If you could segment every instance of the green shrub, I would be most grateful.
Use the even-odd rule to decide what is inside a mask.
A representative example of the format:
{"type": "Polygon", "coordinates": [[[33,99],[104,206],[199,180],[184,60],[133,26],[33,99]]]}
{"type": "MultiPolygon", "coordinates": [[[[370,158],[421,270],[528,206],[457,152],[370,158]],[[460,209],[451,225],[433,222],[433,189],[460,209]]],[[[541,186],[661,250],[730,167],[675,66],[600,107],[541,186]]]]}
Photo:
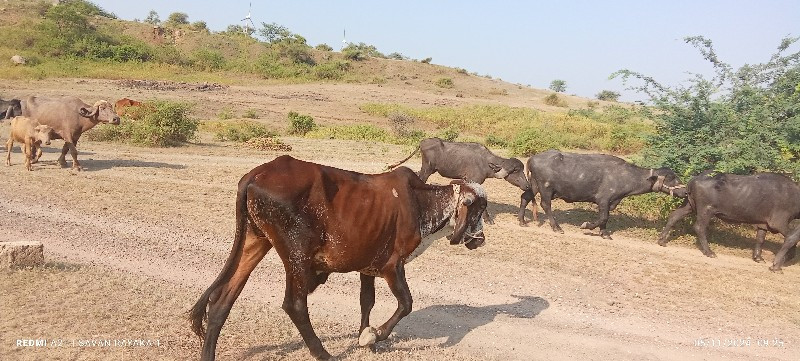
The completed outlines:
{"type": "Polygon", "coordinates": [[[619,97],[620,97],[620,93],[618,92],[613,91],[609,90],[602,90],[602,91],[595,95],[598,100],[617,102],[619,97]]]}
{"type": "Polygon", "coordinates": [[[351,125],[328,127],[320,127],[315,130],[308,133],[307,136],[314,138],[349,140],[354,140],[378,142],[384,142],[389,143],[396,140],[385,130],[377,127],[371,124],[358,124],[351,125]]]}
{"type": "Polygon", "coordinates": [[[680,198],[672,197],[659,193],[648,193],[640,195],[625,198],[620,204],[618,208],[619,211],[629,215],[642,218],[653,221],[662,221],[666,220],[671,212],[683,204],[684,199],[680,198]]]}
{"type": "Polygon", "coordinates": [[[565,92],[566,90],[566,81],[560,79],[556,79],[551,82],[549,88],[555,92],[565,92]]]}
{"type": "Polygon", "coordinates": [[[415,122],[416,121],[414,117],[408,114],[400,112],[389,114],[388,118],[395,135],[398,137],[408,137],[411,133],[413,131],[412,127],[415,122]]]}
{"type": "Polygon", "coordinates": [[[251,139],[256,138],[274,137],[276,135],[262,124],[250,121],[237,121],[233,122],[217,122],[206,125],[214,134],[216,140],[223,141],[245,142],[251,139]]]}
{"type": "Polygon", "coordinates": [[[168,16],[168,18],[166,22],[167,24],[172,26],[189,24],[188,17],[189,16],[185,13],[181,12],[174,12],[168,16]]]}
{"type": "Polygon", "coordinates": [[[429,58],[422,59],[420,62],[425,64],[429,64],[432,60],[432,58],[431,57],[427,57],[429,58]]]}
{"type": "Polygon", "coordinates": [[[513,140],[510,146],[512,154],[523,156],[528,156],[542,152],[549,149],[559,149],[560,142],[556,140],[553,134],[543,129],[536,127],[530,127],[519,132],[517,136],[513,140]]]}
{"type": "Polygon", "coordinates": [[[407,58],[401,54],[397,52],[392,52],[394,53],[391,53],[386,56],[388,59],[401,60],[406,60],[407,58]]]}
{"type": "Polygon", "coordinates": [[[487,145],[491,147],[508,147],[508,142],[504,139],[497,136],[493,134],[490,134],[486,136],[485,141],[486,145],[487,145]]]}
{"type": "Polygon", "coordinates": [[[449,89],[454,87],[454,83],[452,79],[450,78],[439,78],[435,83],[438,87],[442,88],[446,88],[449,89]]]}
{"type": "Polygon", "coordinates": [[[255,109],[248,109],[242,116],[243,118],[254,119],[258,119],[259,117],[258,111],[255,109]]]}
{"type": "Polygon", "coordinates": [[[567,105],[566,101],[561,98],[555,93],[549,95],[544,98],[544,103],[548,105],[562,107],[567,107],[567,105]]]}
{"type": "Polygon", "coordinates": [[[313,68],[314,74],[317,78],[322,79],[337,80],[343,78],[345,74],[350,68],[350,64],[348,61],[338,60],[334,60],[323,63],[317,65],[313,68]]]}
{"type": "Polygon", "coordinates": [[[137,145],[162,147],[169,146],[176,146],[194,139],[199,122],[187,116],[191,107],[185,103],[165,101],[153,101],[148,103],[148,107],[133,107],[129,108],[130,121],[126,121],[117,126],[111,125],[100,125],[87,134],[91,140],[133,143],[137,145]]]}
{"type": "Polygon", "coordinates": [[[222,120],[226,120],[231,119],[235,117],[235,115],[230,107],[223,107],[217,115],[218,118],[222,120]]]}
{"type": "Polygon", "coordinates": [[[296,112],[292,111],[287,114],[289,122],[289,134],[298,135],[305,135],[309,132],[314,131],[317,127],[312,116],[306,115],[301,115],[296,112]]]}
{"type": "Polygon", "coordinates": [[[449,128],[442,129],[436,136],[441,139],[447,141],[451,142],[456,140],[459,135],[459,130],[453,127],[447,127],[449,128]]]}
{"type": "Polygon", "coordinates": [[[196,21],[191,24],[191,28],[196,31],[210,32],[205,21],[196,21]]]}
{"type": "Polygon", "coordinates": [[[191,61],[195,68],[206,71],[212,71],[221,69],[225,66],[226,60],[224,56],[219,51],[208,49],[199,49],[193,52],[191,61]]]}
{"type": "Polygon", "coordinates": [[[314,48],[317,50],[324,51],[328,52],[333,51],[333,48],[330,46],[326,44],[322,43],[323,44],[319,44],[314,48]]]}

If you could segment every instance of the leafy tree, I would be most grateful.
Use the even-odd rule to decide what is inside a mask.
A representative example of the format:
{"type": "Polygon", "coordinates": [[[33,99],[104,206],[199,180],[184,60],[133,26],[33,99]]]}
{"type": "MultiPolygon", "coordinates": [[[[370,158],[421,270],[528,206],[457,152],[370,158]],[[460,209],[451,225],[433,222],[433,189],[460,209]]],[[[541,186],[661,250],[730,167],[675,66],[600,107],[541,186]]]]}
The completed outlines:
{"type": "Polygon", "coordinates": [[[150,10],[147,16],[144,21],[146,23],[152,24],[153,25],[157,25],[161,23],[161,21],[157,12],[153,10],[150,10]]]}
{"type": "Polygon", "coordinates": [[[182,25],[189,24],[188,17],[189,16],[185,13],[181,12],[175,12],[171,14],[170,14],[168,18],[167,23],[171,25],[182,25]]]}
{"type": "Polygon", "coordinates": [[[207,23],[204,21],[196,21],[191,24],[192,29],[194,30],[208,32],[208,30],[207,23]]]}
{"type": "Polygon", "coordinates": [[[566,81],[558,79],[551,81],[549,88],[554,91],[557,92],[565,92],[566,90],[566,81]]]}
{"type": "Polygon", "coordinates": [[[619,97],[620,97],[620,93],[618,92],[613,91],[609,90],[602,90],[602,91],[595,95],[598,100],[617,102],[619,97]]]}
{"type": "Polygon", "coordinates": [[[621,77],[625,82],[636,78],[641,85],[629,88],[649,96],[653,109],[646,108],[649,117],[656,121],[656,134],[650,137],[642,159],[646,166],[665,165],[688,177],[706,170],[735,173],[747,173],[755,171],[770,171],[791,173],[796,176],[800,175],[800,57],[800,50],[787,55],[787,51],[799,38],[784,38],[767,63],[742,66],[737,70],[717,57],[711,41],[701,36],[685,37],[685,42],[697,48],[705,59],[711,63],[715,71],[711,80],[697,74],[685,85],[667,86],[646,75],[625,69],[613,73],[610,78],[621,77]]]}
{"type": "Polygon", "coordinates": [[[292,37],[293,34],[286,27],[279,25],[275,23],[268,24],[262,22],[262,28],[258,32],[260,36],[264,38],[266,42],[271,44],[283,41],[292,37]]]}

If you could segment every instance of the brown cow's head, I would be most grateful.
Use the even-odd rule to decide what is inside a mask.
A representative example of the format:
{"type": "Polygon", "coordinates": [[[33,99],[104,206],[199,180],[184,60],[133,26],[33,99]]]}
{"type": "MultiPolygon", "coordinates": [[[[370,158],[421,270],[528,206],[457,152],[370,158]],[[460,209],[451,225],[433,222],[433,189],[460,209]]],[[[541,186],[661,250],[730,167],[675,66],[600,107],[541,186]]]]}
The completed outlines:
{"type": "Polygon", "coordinates": [[[79,111],[80,115],[84,117],[91,118],[93,121],[105,123],[109,123],[117,126],[120,122],[119,116],[115,114],[111,106],[108,102],[104,100],[97,101],[90,109],[82,107],[79,111]]]}
{"type": "Polygon", "coordinates": [[[39,125],[34,128],[35,132],[34,136],[35,140],[40,142],[46,145],[51,145],[51,132],[54,130],[50,126],[46,125],[39,125]]]}
{"type": "Polygon", "coordinates": [[[483,231],[483,225],[482,216],[487,204],[486,196],[482,186],[476,183],[467,183],[462,180],[456,180],[451,183],[454,192],[453,199],[455,203],[455,210],[450,222],[453,223],[454,231],[452,235],[448,237],[451,244],[459,244],[463,243],[468,249],[475,249],[483,245],[485,241],[485,237],[483,231]]]}
{"type": "Polygon", "coordinates": [[[651,190],[654,192],[662,192],[677,197],[686,197],[686,189],[685,185],[681,184],[679,179],[675,173],[671,169],[664,167],[656,169],[651,169],[648,181],[652,182],[651,190]]]}

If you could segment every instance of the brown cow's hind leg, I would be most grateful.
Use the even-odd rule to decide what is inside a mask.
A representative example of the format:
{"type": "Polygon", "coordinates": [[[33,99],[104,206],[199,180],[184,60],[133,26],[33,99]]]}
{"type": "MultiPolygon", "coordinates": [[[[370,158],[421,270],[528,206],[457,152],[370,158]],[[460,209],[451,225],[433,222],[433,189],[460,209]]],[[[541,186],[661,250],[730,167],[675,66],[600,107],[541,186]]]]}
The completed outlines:
{"type": "Polygon", "coordinates": [[[13,142],[13,138],[9,138],[6,143],[7,152],[6,165],[9,166],[11,165],[10,159],[14,141],[13,142]]]}
{"type": "Polygon", "coordinates": [[[758,228],[757,233],[756,242],[753,249],[752,258],[755,262],[765,262],[762,256],[762,248],[764,241],[765,243],[766,230],[758,228]]]}
{"type": "Polygon", "coordinates": [[[282,307],[298,329],[312,356],[320,360],[328,360],[331,356],[324,348],[319,338],[314,331],[311,324],[307,304],[307,297],[309,293],[311,284],[315,281],[307,262],[299,261],[290,261],[291,266],[287,270],[287,281],[284,301],[282,307]]]}
{"type": "Polygon", "coordinates": [[[210,294],[208,304],[208,323],[201,360],[214,360],[216,345],[221,329],[224,324],[235,301],[241,292],[252,271],[264,256],[273,247],[267,239],[256,236],[248,225],[245,237],[244,244],[230,279],[219,284],[210,294]]]}

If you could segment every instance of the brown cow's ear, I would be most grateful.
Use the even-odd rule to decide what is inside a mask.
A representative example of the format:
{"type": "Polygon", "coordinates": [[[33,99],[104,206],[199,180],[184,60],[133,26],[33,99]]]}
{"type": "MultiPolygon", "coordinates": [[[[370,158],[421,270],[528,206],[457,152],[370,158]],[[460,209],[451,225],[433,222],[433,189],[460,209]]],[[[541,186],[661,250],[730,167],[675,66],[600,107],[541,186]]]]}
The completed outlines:
{"type": "Polygon", "coordinates": [[[488,164],[490,168],[494,172],[496,173],[502,170],[502,167],[499,166],[491,162],[488,163],[488,164]]]}
{"type": "Polygon", "coordinates": [[[81,107],[79,110],[79,114],[84,117],[91,117],[93,114],[86,108],[81,107]]]}

